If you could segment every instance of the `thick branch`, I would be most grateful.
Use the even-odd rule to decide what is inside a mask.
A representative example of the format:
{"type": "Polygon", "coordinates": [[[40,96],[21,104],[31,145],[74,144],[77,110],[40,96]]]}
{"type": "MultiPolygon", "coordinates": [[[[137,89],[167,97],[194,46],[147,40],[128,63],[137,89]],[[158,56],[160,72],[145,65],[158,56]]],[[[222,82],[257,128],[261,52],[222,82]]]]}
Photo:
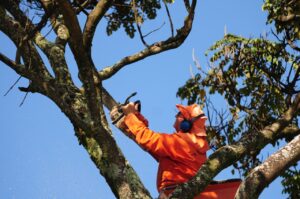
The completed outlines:
{"type": "Polygon", "coordinates": [[[82,48],[83,44],[83,37],[79,23],[79,22],[73,9],[71,5],[68,1],[64,0],[57,0],[58,3],[60,7],[60,12],[62,13],[66,25],[69,30],[70,36],[69,41],[71,49],[79,66],[82,64],[83,58],[79,58],[82,56],[86,59],[86,54],[84,49],[82,48]]]}
{"type": "Polygon", "coordinates": [[[105,177],[105,178],[116,198],[125,199],[131,199],[136,198],[149,199],[151,198],[149,192],[145,188],[134,170],[128,162],[124,157],[112,136],[102,136],[105,134],[103,132],[99,132],[94,134],[96,136],[90,137],[86,136],[86,133],[79,129],[76,130],[76,134],[90,155],[91,159],[92,159],[96,166],[100,171],[101,175],[105,177]]]}
{"type": "Polygon", "coordinates": [[[300,160],[300,135],[298,135],[290,142],[285,146],[272,155],[262,164],[253,169],[253,170],[241,184],[235,197],[237,199],[254,199],[258,197],[265,187],[266,187],[286,169],[300,160]]]}
{"type": "Polygon", "coordinates": [[[95,84],[95,78],[100,85],[100,80],[97,74],[93,63],[90,57],[82,46],[83,46],[83,37],[78,20],[76,14],[71,5],[68,1],[64,0],[57,0],[66,25],[69,30],[70,34],[69,44],[79,69],[79,76],[83,84],[83,85],[87,99],[89,109],[91,113],[92,118],[95,124],[95,126],[99,127],[103,126],[100,124],[101,120],[100,113],[102,108],[99,104],[100,100],[100,89],[99,91],[100,86],[95,84]]]}
{"type": "Polygon", "coordinates": [[[246,154],[255,153],[259,151],[269,143],[273,143],[276,138],[289,124],[295,116],[299,110],[300,102],[300,95],[298,94],[295,99],[292,105],[279,120],[273,123],[273,124],[266,127],[259,132],[249,132],[242,137],[236,144],[222,147],[212,154],[199,170],[196,176],[194,177],[188,182],[181,185],[175,190],[170,198],[175,199],[189,199],[202,191],[219,172],[231,165],[246,155],[246,154]]]}
{"type": "Polygon", "coordinates": [[[101,0],[100,2],[99,0],[93,11],[89,14],[84,28],[83,39],[83,43],[86,50],[90,53],[92,45],[92,41],[98,24],[103,17],[106,12],[112,4],[113,2],[113,0],[101,0]]]}
{"type": "Polygon", "coordinates": [[[112,66],[109,66],[105,68],[99,72],[101,79],[107,79],[109,78],[116,73],[125,66],[143,59],[150,56],[166,51],[172,49],[176,48],[182,44],[185,40],[189,34],[192,28],[192,25],[194,17],[194,13],[196,5],[197,0],[193,0],[192,3],[191,7],[182,27],[178,30],[177,29],[177,33],[174,38],[172,36],[166,40],[165,41],[161,41],[153,44],[141,51],[137,53],[130,56],[128,56],[122,59],[118,62],[112,66]]]}

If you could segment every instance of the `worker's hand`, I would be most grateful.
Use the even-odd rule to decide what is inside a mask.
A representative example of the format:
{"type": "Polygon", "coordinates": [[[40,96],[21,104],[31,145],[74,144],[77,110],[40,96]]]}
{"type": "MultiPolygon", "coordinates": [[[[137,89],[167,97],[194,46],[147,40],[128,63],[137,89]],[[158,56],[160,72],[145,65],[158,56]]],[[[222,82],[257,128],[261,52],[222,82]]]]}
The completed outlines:
{"type": "Polygon", "coordinates": [[[126,105],[121,107],[123,111],[124,114],[127,115],[131,113],[135,113],[138,112],[138,104],[136,104],[132,102],[131,102],[126,105]]]}

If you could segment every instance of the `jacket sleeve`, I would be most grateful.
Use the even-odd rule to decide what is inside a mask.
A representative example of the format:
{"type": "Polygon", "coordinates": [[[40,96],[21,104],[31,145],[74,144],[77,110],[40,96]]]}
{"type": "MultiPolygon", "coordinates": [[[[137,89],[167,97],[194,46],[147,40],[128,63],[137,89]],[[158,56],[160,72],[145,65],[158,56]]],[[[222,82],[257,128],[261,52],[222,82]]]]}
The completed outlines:
{"type": "Polygon", "coordinates": [[[144,117],[140,114],[135,114],[131,113],[126,116],[124,121],[127,127],[127,131],[143,149],[147,151],[157,159],[162,156],[165,156],[169,154],[168,148],[169,148],[167,144],[166,145],[166,140],[169,134],[165,134],[157,133],[149,129],[144,117]]]}

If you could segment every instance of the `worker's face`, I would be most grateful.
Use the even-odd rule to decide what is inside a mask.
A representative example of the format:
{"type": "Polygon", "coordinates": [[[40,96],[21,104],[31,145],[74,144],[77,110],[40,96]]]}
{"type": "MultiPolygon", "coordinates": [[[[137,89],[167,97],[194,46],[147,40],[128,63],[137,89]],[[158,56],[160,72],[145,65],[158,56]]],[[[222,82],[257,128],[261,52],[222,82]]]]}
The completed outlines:
{"type": "Polygon", "coordinates": [[[180,114],[180,112],[174,117],[176,118],[173,126],[176,130],[177,131],[181,130],[180,129],[180,123],[184,120],[184,116],[183,118],[182,114],[180,114]]]}

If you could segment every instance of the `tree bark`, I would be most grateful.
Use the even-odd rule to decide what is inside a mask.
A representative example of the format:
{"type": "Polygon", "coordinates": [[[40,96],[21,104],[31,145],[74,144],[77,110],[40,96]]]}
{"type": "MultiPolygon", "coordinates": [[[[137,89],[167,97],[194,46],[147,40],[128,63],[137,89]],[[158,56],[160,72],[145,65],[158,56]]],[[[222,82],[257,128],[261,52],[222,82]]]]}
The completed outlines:
{"type": "Polygon", "coordinates": [[[272,155],[262,164],[253,169],[253,170],[241,184],[235,197],[237,199],[256,199],[264,189],[266,187],[286,169],[300,160],[300,135],[298,135],[290,142],[285,146],[272,155]]]}

